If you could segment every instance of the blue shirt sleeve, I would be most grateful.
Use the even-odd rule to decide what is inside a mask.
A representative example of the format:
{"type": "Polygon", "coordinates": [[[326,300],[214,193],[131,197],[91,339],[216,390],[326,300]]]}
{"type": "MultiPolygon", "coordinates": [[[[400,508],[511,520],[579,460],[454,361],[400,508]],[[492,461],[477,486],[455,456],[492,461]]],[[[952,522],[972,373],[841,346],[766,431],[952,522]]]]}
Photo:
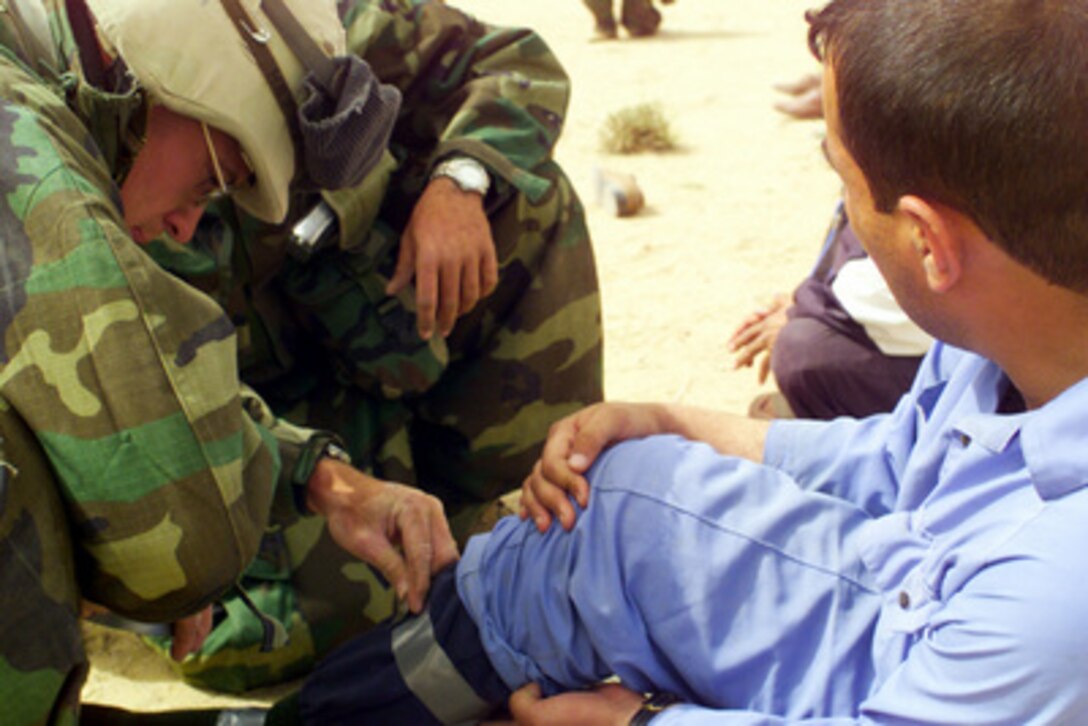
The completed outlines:
{"type": "MultiPolygon", "coordinates": [[[[893,510],[898,490],[896,472],[884,448],[893,442],[899,411],[894,414],[883,414],[862,419],[842,418],[831,421],[792,420],[775,421],[768,433],[764,451],[764,464],[785,472],[806,490],[817,491],[852,502],[872,516],[879,516],[893,510]]],[[[906,404],[901,400],[900,409],[906,404]]]]}
{"type": "Polygon", "coordinates": [[[765,441],[763,463],[790,474],[804,489],[820,492],[850,501],[875,517],[894,511],[899,490],[900,475],[905,467],[925,418],[929,401],[937,399],[944,383],[962,357],[962,352],[937,342],[923,361],[910,390],[901,398],[894,411],[861,419],[841,418],[830,421],[795,420],[777,420],[771,426],[765,441]]]}

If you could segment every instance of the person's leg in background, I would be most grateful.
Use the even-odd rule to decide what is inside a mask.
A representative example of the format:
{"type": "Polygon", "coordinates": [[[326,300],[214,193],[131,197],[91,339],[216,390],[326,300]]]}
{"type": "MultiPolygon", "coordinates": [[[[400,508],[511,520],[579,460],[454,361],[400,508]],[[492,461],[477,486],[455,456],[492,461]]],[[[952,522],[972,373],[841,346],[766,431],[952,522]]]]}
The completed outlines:
{"type": "Polygon", "coordinates": [[[616,38],[618,34],[617,24],[612,10],[612,0],[582,0],[586,6],[594,16],[595,22],[594,34],[597,39],[603,40],[616,38]]]}

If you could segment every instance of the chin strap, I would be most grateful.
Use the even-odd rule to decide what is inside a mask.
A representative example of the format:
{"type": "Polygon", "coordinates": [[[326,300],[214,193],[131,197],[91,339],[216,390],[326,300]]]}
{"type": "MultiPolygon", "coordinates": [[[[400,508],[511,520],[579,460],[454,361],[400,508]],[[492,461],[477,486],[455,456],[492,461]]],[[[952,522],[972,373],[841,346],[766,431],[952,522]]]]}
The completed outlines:
{"type": "Polygon", "coordinates": [[[222,5],[235,26],[240,36],[251,52],[261,72],[269,86],[284,117],[294,146],[296,158],[295,170],[302,169],[302,158],[301,153],[303,146],[300,132],[296,120],[298,112],[298,106],[288,84],[267,45],[271,37],[267,29],[259,27],[248,15],[239,0],[221,0],[222,5]]]}
{"type": "Polygon", "coordinates": [[[262,0],[261,8],[276,27],[287,44],[306,69],[313,74],[314,80],[327,92],[334,95],[337,91],[333,88],[337,67],[329,57],[312,38],[282,0],[262,0]]]}
{"type": "Polygon", "coordinates": [[[295,150],[295,182],[313,189],[338,189],[358,185],[381,159],[387,147],[400,106],[401,94],[394,86],[382,84],[365,61],[352,54],[331,58],[299,21],[283,0],[261,0],[261,9],[277,34],[253,22],[238,0],[220,0],[243,40],[251,51],[285,118],[295,150]],[[307,72],[302,82],[301,101],[296,100],[268,45],[275,37],[283,41],[307,72]]]}
{"type": "Polygon", "coordinates": [[[100,89],[104,89],[106,84],[106,70],[104,66],[101,47],[98,42],[93,19],[83,0],[65,0],[65,4],[69,25],[78,48],[83,76],[88,83],[100,89]]]}

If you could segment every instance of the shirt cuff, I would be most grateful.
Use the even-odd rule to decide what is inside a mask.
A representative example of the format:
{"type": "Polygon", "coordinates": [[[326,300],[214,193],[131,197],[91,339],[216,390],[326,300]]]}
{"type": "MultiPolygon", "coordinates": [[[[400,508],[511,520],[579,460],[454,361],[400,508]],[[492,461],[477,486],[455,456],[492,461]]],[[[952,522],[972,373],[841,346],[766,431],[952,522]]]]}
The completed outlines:
{"type": "Polygon", "coordinates": [[[280,454],[283,472],[287,474],[296,512],[304,517],[313,515],[306,503],[308,484],[318,461],[324,457],[330,444],[343,450],[344,445],[341,439],[331,432],[317,431],[307,440],[301,443],[280,441],[280,454]]]}

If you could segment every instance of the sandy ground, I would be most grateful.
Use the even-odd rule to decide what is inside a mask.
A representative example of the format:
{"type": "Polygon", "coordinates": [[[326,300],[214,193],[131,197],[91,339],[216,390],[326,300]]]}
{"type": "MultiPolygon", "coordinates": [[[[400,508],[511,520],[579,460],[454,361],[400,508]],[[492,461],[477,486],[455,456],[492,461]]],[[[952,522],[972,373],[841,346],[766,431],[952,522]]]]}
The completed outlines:
{"type": "MultiPolygon", "coordinates": [[[[590,42],[591,18],[579,0],[450,0],[486,22],[533,27],[548,41],[573,79],[573,99],[557,155],[583,196],[597,252],[604,309],[607,396],[614,400],[671,400],[742,412],[760,389],[751,370],[734,371],[726,340],[740,319],[774,292],[790,290],[812,265],[840,187],[818,151],[821,123],[792,121],[773,111],[774,84],[818,69],[806,49],[803,13],[818,0],[680,0],[666,8],[661,34],[649,39],[590,42]],[[600,152],[599,130],[609,113],[644,102],[661,102],[682,148],[669,154],[610,156],[600,152]],[[594,203],[594,171],[597,167],[633,174],[644,192],[647,206],[635,217],[617,218],[594,203]]],[[[85,694],[88,701],[123,705],[138,710],[268,701],[277,691],[258,692],[248,699],[221,698],[192,689],[176,679],[168,665],[129,635],[96,628],[88,631],[94,667],[85,694]]]]}

